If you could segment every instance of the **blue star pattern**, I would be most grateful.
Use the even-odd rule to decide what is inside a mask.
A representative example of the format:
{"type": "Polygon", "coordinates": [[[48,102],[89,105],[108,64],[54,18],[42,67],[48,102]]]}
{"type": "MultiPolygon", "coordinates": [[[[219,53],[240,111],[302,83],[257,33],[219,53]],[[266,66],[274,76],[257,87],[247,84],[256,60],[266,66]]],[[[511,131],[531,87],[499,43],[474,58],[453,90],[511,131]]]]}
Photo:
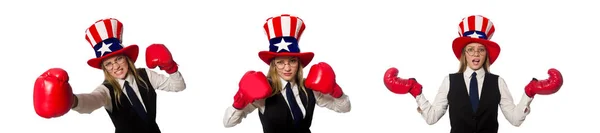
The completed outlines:
{"type": "Polygon", "coordinates": [[[123,48],[120,41],[116,38],[110,38],[105,40],[104,40],[101,42],[100,42],[94,46],[94,50],[97,58],[99,58],[106,55],[119,50],[123,48]]]}
{"type": "Polygon", "coordinates": [[[278,37],[269,40],[270,44],[269,49],[270,52],[280,53],[278,52],[286,52],[299,53],[300,51],[299,47],[298,46],[297,39],[293,37],[278,37]]]}
{"type": "Polygon", "coordinates": [[[488,39],[487,35],[483,32],[479,31],[468,31],[464,33],[463,36],[464,37],[469,37],[473,38],[486,39],[486,40],[488,39]]]}

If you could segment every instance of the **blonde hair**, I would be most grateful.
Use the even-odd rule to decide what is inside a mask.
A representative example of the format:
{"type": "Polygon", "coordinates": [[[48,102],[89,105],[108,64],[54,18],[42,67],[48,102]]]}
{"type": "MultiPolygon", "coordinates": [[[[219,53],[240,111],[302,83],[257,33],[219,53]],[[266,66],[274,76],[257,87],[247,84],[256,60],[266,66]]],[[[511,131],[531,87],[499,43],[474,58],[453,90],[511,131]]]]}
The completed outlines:
{"type": "MultiPolygon", "coordinates": [[[[108,82],[113,89],[113,92],[112,97],[114,97],[117,104],[120,104],[120,100],[122,89],[118,82],[117,81],[108,71],[104,66],[105,65],[101,65],[102,67],[103,73],[104,71],[105,82],[108,82]]],[[[137,70],[133,62],[129,57],[125,56],[128,67],[128,70],[127,75],[133,74],[134,77],[136,82],[142,83],[147,90],[151,89],[153,88],[148,88],[148,86],[146,83],[140,76],[137,72],[137,70]]]]}
{"type": "MultiPolygon", "coordinates": [[[[273,62],[275,61],[271,61],[269,70],[267,74],[267,78],[271,79],[271,84],[272,92],[271,96],[273,96],[280,93],[282,91],[283,83],[281,83],[280,78],[277,72],[277,68],[275,63],[273,62]]],[[[303,70],[303,63],[301,62],[299,62],[297,68],[296,75],[292,80],[293,83],[297,83],[296,84],[298,87],[298,89],[305,93],[307,99],[308,101],[308,95],[306,89],[304,85],[303,70]]]]}
{"type": "MultiPolygon", "coordinates": [[[[465,53],[465,51],[463,48],[463,52],[462,52],[459,60],[460,62],[460,66],[458,72],[459,73],[463,73],[466,69],[468,66],[465,53]]],[[[487,53],[487,51],[486,50],[486,55],[483,66],[482,66],[485,72],[489,73],[490,69],[489,57],[487,53]]]]}

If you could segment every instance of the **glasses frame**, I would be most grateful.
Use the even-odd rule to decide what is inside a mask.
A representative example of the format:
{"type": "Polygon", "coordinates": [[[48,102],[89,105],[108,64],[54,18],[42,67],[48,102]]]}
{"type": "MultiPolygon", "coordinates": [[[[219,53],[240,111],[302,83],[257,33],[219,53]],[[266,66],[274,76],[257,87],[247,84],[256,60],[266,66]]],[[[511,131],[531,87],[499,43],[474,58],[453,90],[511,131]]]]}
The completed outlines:
{"type": "Polygon", "coordinates": [[[274,63],[277,69],[281,69],[285,68],[286,65],[289,65],[291,67],[297,67],[299,65],[299,61],[296,59],[291,59],[288,61],[280,61],[283,63],[278,62],[275,60],[274,59],[274,63]]]}
{"type": "Polygon", "coordinates": [[[465,51],[466,54],[470,56],[475,56],[475,52],[476,53],[479,55],[483,55],[487,54],[487,49],[485,48],[478,48],[478,50],[477,51],[473,50],[476,48],[466,48],[465,51]]]}
{"type": "Polygon", "coordinates": [[[125,63],[127,59],[123,56],[120,56],[116,57],[114,61],[109,61],[108,63],[104,63],[103,65],[105,69],[111,71],[116,67],[113,66],[117,65],[121,65],[125,63]]]}

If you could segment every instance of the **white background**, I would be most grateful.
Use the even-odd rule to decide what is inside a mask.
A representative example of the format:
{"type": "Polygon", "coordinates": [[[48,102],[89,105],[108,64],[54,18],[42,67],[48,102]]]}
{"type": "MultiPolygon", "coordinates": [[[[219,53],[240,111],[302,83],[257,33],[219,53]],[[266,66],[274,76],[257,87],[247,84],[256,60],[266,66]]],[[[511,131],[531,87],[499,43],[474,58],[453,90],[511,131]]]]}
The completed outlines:
{"type": "Polygon", "coordinates": [[[534,77],[541,79],[547,78],[547,69],[554,67],[561,71],[565,79],[563,87],[558,93],[548,96],[537,96],[531,105],[532,112],[520,127],[513,127],[499,111],[500,132],[522,133],[529,132],[573,132],[593,130],[597,127],[597,92],[598,59],[597,50],[599,25],[598,14],[599,10],[595,4],[569,0],[559,2],[507,1],[430,1],[410,2],[367,0],[358,2],[342,1],[285,1],[231,0],[187,2],[175,1],[151,2],[147,1],[127,2],[113,0],[97,1],[86,0],[74,1],[55,0],[51,1],[0,1],[1,77],[1,86],[0,132],[91,132],[104,133],[113,132],[114,128],[105,110],[101,108],[90,114],[78,114],[74,110],[59,118],[43,119],[35,114],[32,98],[34,80],[43,72],[52,67],[59,67],[67,70],[75,93],[89,93],[103,81],[102,71],[87,66],[86,61],[95,56],[92,48],[85,39],[85,30],[97,20],[109,17],[117,18],[124,23],[124,45],[137,44],[141,47],[137,67],[145,67],[145,48],[152,43],[164,43],[171,51],[187,83],[187,90],[177,93],[158,91],[158,124],[164,133],[209,132],[263,132],[255,111],[240,124],[232,128],[223,128],[223,116],[225,109],[231,105],[240,77],[248,70],[266,71],[268,67],[256,55],[261,50],[268,50],[268,41],[263,29],[264,22],[269,17],[285,13],[300,16],[305,22],[307,27],[300,41],[301,50],[315,52],[316,56],[311,64],[323,61],[328,62],[335,70],[338,82],[352,101],[352,109],[350,113],[341,114],[322,108],[317,108],[311,128],[312,132],[449,132],[450,127],[447,113],[436,125],[427,125],[417,112],[415,99],[409,95],[396,95],[388,91],[382,83],[383,73],[391,66],[399,68],[401,78],[415,77],[424,87],[423,94],[432,101],[445,75],[458,71],[458,62],[451,51],[451,42],[457,35],[457,27],[462,18],[474,14],[481,14],[491,19],[496,27],[496,32],[492,39],[500,44],[502,52],[490,71],[505,78],[516,103],[520,100],[525,85],[534,77]]]}

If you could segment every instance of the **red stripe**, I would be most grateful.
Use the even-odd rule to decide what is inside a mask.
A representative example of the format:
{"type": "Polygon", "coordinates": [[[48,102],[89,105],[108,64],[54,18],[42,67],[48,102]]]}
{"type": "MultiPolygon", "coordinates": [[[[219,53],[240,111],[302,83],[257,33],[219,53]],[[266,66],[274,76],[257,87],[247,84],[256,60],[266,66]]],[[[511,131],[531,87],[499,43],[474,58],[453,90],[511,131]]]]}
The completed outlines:
{"type": "Polygon", "coordinates": [[[484,17],[483,16],[482,27],[481,26],[482,30],[481,31],[487,34],[486,35],[486,37],[488,33],[485,31],[487,31],[488,23],[489,20],[484,17]]]}
{"type": "Polygon", "coordinates": [[[112,23],[110,19],[106,19],[108,20],[104,20],[103,22],[106,28],[107,33],[108,37],[108,38],[115,37],[115,35],[113,35],[113,32],[112,23]]]}
{"type": "Polygon", "coordinates": [[[468,29],[470,30],[474,30],[475,28],[475,16],[469,16],[467,22],[468,20],[468,29]]]}
{"type": "Polygon", "coordinates": [[[87,35],[87,32],[86,35],[85,39],[89,42],[93,49],[94,45],[93,43],[92,45],[92,43],[87,35]]]}
{"type": "Polygon", "coordinates": [[[117,21],[117,32],[115,33],[118,33],[114,36],[117,38],[121,41],[123,40],[121,40],[122,38],[123,26],[121,22],[117,21]]]}
{"type": "Polygon", "coordinates": [[[296,33],[297,23],[298,23],[297,18],[292,16],[291,18],[290,16],[290,25],[291,23],[290,28],[290,36],[295,37],[296,33]]]}
{"type": "Polygon", "coordinates": [[[266,31],[267,38],[270,39],[270,34],[268,26],[268,22],[269,24],[268,19],[267,22],[263,25],[265,26],[263,26],[265,31],[266,31]]]}
{"type": "Polygon", "coordinates": [[[89,29],[90,33],[92,36],[95,42],[92,43],[92,46],[97,44],[97,43],[102,41],[101,37],[99,35],[95,25],[91,26],[89,29]]]}
{"type": "Polygon", "coordinates": [[[276,17],[272,19],[273,25],[275,36],[275,37],[279,37],[282,36],[281,20],[281,17],[276,17]]]}
{"type": "Polygon", "coordinates": [[[495,31],[495,27],[492,25],[491,29],[490,27],[489,35],[486,36],[488,36],[488,40],[490,40],[495,31]]]}

